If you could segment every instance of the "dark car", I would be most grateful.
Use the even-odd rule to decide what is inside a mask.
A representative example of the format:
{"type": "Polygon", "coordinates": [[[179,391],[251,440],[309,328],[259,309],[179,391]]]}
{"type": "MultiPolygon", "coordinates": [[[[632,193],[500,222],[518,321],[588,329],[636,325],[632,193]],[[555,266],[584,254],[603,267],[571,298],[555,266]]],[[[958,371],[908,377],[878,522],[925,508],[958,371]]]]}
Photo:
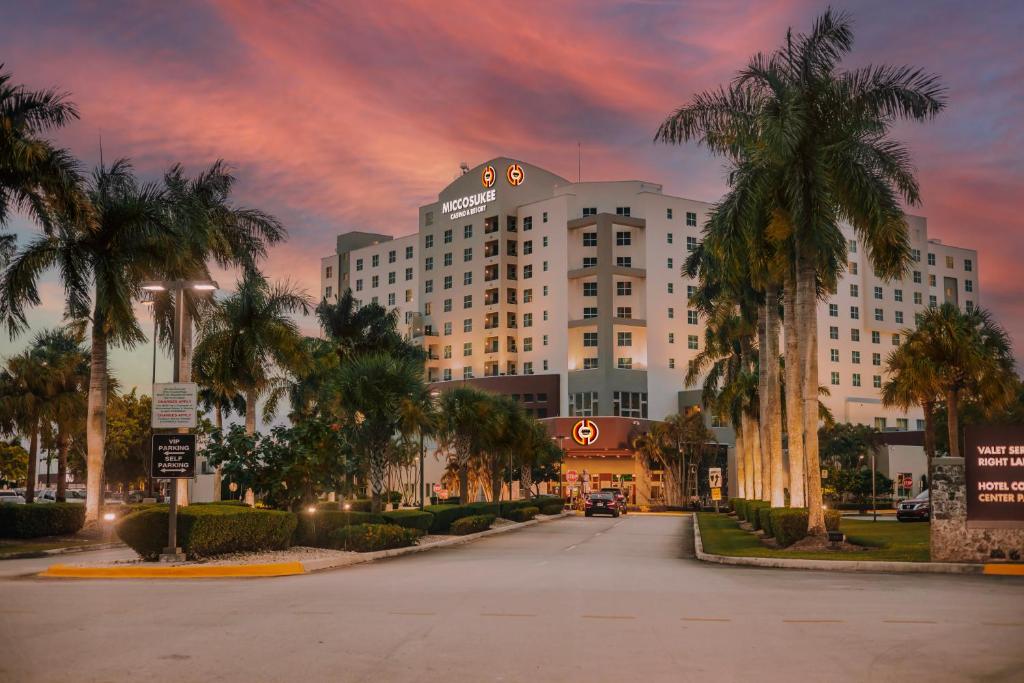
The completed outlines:
{"type": "Polygon", "coordinates": [[[622,514],[626,514],[627,510],[626,506],[627,502],[625,493],[622,489],[613,487],[600,488],[600,493],[610,493],[614,495],[619,503],[619,506],[622,514]]]}
{"type": "Polygon", "coordinates": [[[622,507],[620,502],[613,493],[597,492],[589,495],[585,502],[585,516],[589,517],[598,514],[609,514],[614,517],[619,517],[622,507]]]}
{"type": "Polygon", "coordinates": [[[896,515],[897,521],[930,521],[930,515],[929,490],[925,490],[913,498],[902,501],[898,504],[896,515]]]}

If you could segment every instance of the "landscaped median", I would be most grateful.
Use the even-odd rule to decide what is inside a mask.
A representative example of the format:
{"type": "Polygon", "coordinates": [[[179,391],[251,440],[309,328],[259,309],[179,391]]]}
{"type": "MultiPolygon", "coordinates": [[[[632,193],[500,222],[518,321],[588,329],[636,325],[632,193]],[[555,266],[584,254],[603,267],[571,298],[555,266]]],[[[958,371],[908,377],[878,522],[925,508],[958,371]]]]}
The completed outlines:
{"type": "Polygon", "coordinates": [[[182,509],[179,519],[179,541],[189,560],[183,563],[159,564],[150,560],[159,554],[159,545],[166,540],[167,506],[147,507],[120,520],[117,530],[122,540],[137,552],[140,559],[98,565],[82,563],[54,565],[39,575],[50,578],[233,578],[286,576],[345,566],[472,541],[485,536],[510,531],[563,516],[560,504],[556,514],[538,517],[538,509],[556,512],[548,500],[505,503],[435,506],[437,511],[401,510],[378,514],[322,509],[295,514],[236,506],[190,506],[182,509]],[[513,519],[495,519],[492,508],[513,519]],[[434,529],[438,516],[442,519],[441,528],[434,529]]]}
{"type": "Polygon", "coordinates": [[[994,564],[941,563],[929,561],[929,530],[927,524],[907,524],[841,519],[838,529],[846,535],[847,542],[841,550],[810,550],[788,547],[773,547],[767,544],[763,536],[744,529],[737,518],[726,514],[700,513],[695,515],[694,534],[697,559],[709,562],[747,566],[845,571],[1024,575],[1024,565],[994,564]]]}

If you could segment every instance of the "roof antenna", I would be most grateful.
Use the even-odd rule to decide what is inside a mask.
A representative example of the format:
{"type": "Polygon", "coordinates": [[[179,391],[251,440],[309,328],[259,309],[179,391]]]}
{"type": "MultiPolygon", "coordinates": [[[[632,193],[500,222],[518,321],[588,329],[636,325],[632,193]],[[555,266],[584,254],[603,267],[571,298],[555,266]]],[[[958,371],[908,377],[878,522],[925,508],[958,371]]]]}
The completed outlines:
{"type": "Polygon", "coordinates": [[[465,175],[469,172],[470,168],[467,162],[464,161],[460,163],[460,167],[461,175],[465,175]]]}
{"type": "Polygon", "coordinates": [[[578,140],[578,172],[577,183],[581,182],[581,144],[578,140]]]}

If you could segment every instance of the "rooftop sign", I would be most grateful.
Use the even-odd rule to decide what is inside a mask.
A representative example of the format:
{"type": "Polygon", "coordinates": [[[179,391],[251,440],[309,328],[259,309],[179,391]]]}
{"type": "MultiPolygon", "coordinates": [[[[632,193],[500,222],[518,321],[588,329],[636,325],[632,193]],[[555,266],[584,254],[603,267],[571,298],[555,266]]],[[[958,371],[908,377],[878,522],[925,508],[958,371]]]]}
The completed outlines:
{"type": "Polygon", "coordinates": [[[485,212],[487,202],[495,201],[496,197],[496,189],[490,189],[485,191],[461,197],[456,199],[443,202],[442,207],[442,213],[448,214],[449,219],[453,220],[480,213],[485,212]]]}

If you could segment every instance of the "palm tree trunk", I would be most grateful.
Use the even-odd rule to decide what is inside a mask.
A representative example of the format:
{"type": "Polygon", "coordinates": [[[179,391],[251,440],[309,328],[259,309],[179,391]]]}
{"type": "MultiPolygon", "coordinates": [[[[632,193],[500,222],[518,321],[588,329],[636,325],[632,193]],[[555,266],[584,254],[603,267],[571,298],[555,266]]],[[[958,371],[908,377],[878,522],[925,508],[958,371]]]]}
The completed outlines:
{"type": "Polygon", "coordinates": [[[959,419],[958,411],[959,393],[956,389],[947,390],[947,412],[949,451],[950,457],[961,457],[961,452],[959,440],[959,427],[958,423],[959,419]]]}
{"type": "Polygon", "coordinates": [[[25,495],[25,503],[30,504],[34,502],[37,477],[38,452],[39,440],[39,419],[33,418],[31,424],[31,428],[27,477],[25,495]]]}
{"type": "Polygon", "coordinates": [[[466,504],[470,502],[469,487],[469,471],[468,462],[464,462],[459,465],[458,471],[458,475],[460,504],[466,504]]]}
{"type": "MultiPolygon", "coordinates": [[[[214,469],[213,496],[214,501],[221,501],[222,474],[221,469],[219,466],[214,469]]],[[[223,433],[223,414],[220,405],[218,404],[215,410],[216,429],[221,433],[223,433]]]]}
{"type": "Polygon", "coordinates": [[[246,432],[249,435],[255,434],[257,418],[256,396],[254,391],[249,390],[245,392],[246,402],[246,414],[245,418],[246,432]]]}
{"type": "Polygon", "coordinates": [[[762,484],[760,500],[769,500],[771,481],[770,449],[771,439],[769,432],[771,428],[770,411],[770,394],[767,388],[768,369],[770,344],[767,339],[767,296],[766,304],[758,306],[757,323],[758,349],[758,415],[760,451],[760,463],[762,484]]]}
{"type": "Polygon", "coordinates": [[[55,500],[58,502],[66,502],[67,459],[68,441],[63,427],[58,427],[57,441],[58,459],[58,480],[56,486],[55,500]]]}
{"type": "Polygon", "coordinates": [[[751,452],[751,459],[753,467],[753,483],[756,500],[764,500],[765,483],[764,478],[765,473],[762,466],[763,459],[762,455],[763,451],[763,445],[761,442],[761,430],[759,418],[755,417],[748,418],[750,427],[750,439],[749,443],[751,452]]]}
{"type": "Polygon", "coordinates": [[[766,290],[766,341],[768,348],[766,352],[767,360],[766,392],[768,396],[768,420],[770,483],[769,499],[773,507],[783,507],[785,503],[785,478],[782,447],[782,419],[781,390],[779,366],[779,313],[778,308],[779,288],[770,284],[766,290]]]}
{"type": "MultiPolygon", "coordinates": [[[[925,429],[924,436],[924,447],[926,454],[927,462],[930,464],[935,455],[934,411],[934,401],[922,401],[922,407],[924,414],[925,429]]],[[[929,479],[931,475],[929,466],[929,479]]]]}
{"type": "Polygon", "coordinates": [[[533,498],[532,485],[533,487],[532,472],[532,466],[528,463],[523,463],[520,468],[520,484],[522,492],[524,493],[526,498],[533,498]]]}
{"type": "Polygon", "coordinates": [[[804,257],[799,260],[798,285],[797,297],[799,338],[804,375],[802,388],[805,456],[807,469],[806,478],[807,484],[808,534],[812,536],[825,534],[820,464],[818,447],[819,397],[817,346],[817,283],[815,265],[810,259],[804,257]]]}
{"type": "Polygon", "coordinates": [[[734,425],[735,437],[735,445],[734,450],[735,456],[737,483],[737,496],[742,499],[748,498],[748,489],[746,481],[745,445],[743,435],[742,422],[741,425],[734,425]]]}
{"type": "Polygon", "coordinates": [[[802,376],[799,349],[796,304],[796,280],[792,275],[788,278],[783,294],[784,315],[786,428],[789,463],[789,478],[790,506],[805,507],[803,430],[802,389],[802,376]]]}
{"type": "Polygon", "coordinates": [[[757,488],[757,478],[755,474],[755,469],[753,457],[753,436],[751,428],[751,422],[749,417],[744,413],[741,417],[741,427],[743,434],[745,477],[747,499],[754,500],[759,499],[759,494],[757,488]]]}
{"type": "Polygon", "coordinates": [[[103,471],[105,459],[105,444],[107,420],[108,376],[108,363],[107,342],[104,317],[97,307],[94,311],[91,336],[90,381],[87,414],[87,447],[86,522],[98,520],[101,507],[103,503],[103,471]]]}
{"type": "Polygon", "coordinates": [[[493,502],[499,502],[501,497],[502,479],[502,467],[495,462],[494,465],[491,469],[491,493],[493,502]]]}

